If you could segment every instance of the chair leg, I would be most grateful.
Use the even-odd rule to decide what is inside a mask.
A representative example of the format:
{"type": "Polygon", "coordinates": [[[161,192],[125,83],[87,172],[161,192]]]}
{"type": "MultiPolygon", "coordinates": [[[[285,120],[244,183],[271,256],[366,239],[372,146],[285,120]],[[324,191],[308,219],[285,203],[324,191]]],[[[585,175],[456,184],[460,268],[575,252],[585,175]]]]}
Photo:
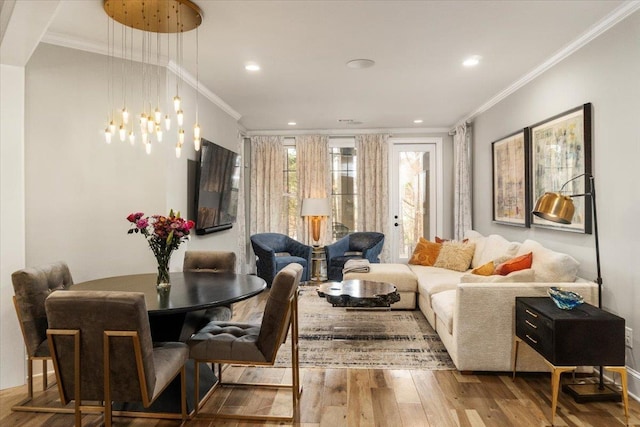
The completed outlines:
{"type": "MultiPolygon", "coordinates": [[[[180,373],[181,381],[181,411],[182,419],[183,423],[187,421],[187,416],[186,393],[186,370],[185,366],[183,366],[180,373]]],[[[198,404],[196,400],[196,409],[198,404]]]]}
{"type": "Polygon", "coordinates": [[[30,357],[28,360],[28,396],[30,400],[33,398],[33,361],[30,357]]]}
{"type": "Polygon", "coordinates": [[[199,392],[199,362],[198,360],[194,360],[194,398],[195,396],[194,403],[194,416],[198,415],[200,399],[199,392]]]}
{"type": "Polygon", "coordinates": [[[47,365],[47,360],[43,358],[42,363],[42,373],[43,381],[42,379],[43,386],[42,390],[45,392],[48,387],[47,365]]]}

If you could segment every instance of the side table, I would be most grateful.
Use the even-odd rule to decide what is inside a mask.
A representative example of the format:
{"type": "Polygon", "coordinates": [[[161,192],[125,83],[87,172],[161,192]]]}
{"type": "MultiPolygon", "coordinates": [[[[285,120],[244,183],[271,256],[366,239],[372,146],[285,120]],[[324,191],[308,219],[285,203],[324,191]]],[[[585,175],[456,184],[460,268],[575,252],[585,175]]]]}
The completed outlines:
{"type": "Polygon", "coordinates": [[[326,256],[325,251],[323,246],[313,246],[311,260],[312,265],[311,268],[311,281],[316,282],[322,282],[327,280],[327,275],[326,256]]]}
{"type": "MultiPolygon", "coordinates": [[[[625,414],[628,423],[629,414],[628,405],[627,374],[625,364],[624,331],[625,319],[585,303],[571,310],[560,310],[549,297],[516,297],[516,334],[514,344],[513,377],[516,373],[518,349],[520,342],[524,342],[542,356],[551,369],[552,379],[552,396],[551,421],[553,425],[556,410],[560,377],[563,372],[573,371],[579,366],[599,366],[607,370],[619,373],[621,377],[622,399],[618,393],[610,395],[610,401],[623,401],[625,414]]],[[[589,396],[580,400],[569,386],[562,389],[568,392],[579,402],[590,401],[589,396]]],[[[595,384],[592,388],[597,389],[599,384],[595,384]]]]}

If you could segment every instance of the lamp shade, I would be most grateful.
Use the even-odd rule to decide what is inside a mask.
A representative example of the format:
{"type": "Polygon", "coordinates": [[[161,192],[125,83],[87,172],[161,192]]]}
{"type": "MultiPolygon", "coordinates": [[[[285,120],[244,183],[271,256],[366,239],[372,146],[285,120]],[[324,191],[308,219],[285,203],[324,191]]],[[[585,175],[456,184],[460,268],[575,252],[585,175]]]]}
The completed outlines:
{"type": "Polygon", "coordinates": [[[301,216],[330,216],[331,212],[331,208],[329,198],[305,198],[302,202],[301,212],[301,216]]]}
{"type": "Polygon", "coordinates": [[[558,193],[547,192],[537,200],[535,207],[532,213],[539,217],[556,223],[567,224],[571,224],[575,208],[571,197],[562,195],[558,193]]]}

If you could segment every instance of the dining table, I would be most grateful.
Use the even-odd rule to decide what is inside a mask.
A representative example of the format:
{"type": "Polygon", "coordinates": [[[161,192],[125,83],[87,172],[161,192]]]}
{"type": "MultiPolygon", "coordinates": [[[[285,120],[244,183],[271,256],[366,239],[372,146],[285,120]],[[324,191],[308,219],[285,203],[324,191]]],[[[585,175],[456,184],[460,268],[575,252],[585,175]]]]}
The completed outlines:
{"type": "MultiPolygon", "coordinates": [[[[140,292],[144,294],[153,341],[186,341],[202,325],[204,312],[208,308],[235,303],[252,297],[264,291],[267,286],[265,281],[255,275],[204,271],[170,272],[170,288],[160,290],[156,288],[156,274],[151,273],[124,275],[97,279],[74,284],[70,290],[87,290],[140,292]]],[[[180,413],[180,387],[178,377],[149,408],[145,408],[140,404],[133,402],[114,403],[114,409],[122,411],[140,411],[180,413]]],[[[199,396],[205,396],[218,379],[209,365],[203,364],[200,369],[199,396]]],[[[193,361],[189,360],[186,365],[187,375],[187,404],[189,412],[195,407],[194,397],[194,370],[193,361]]]]}

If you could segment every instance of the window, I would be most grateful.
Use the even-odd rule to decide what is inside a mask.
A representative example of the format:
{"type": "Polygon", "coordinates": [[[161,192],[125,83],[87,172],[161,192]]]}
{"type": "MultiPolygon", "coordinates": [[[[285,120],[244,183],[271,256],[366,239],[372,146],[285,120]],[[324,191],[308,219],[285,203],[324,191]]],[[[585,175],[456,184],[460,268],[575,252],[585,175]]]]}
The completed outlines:
{"type": "Polygon", "coordinates": [[[356,230],[357,201],[356,200],[357,189],[356,178],[356,148],[352,146],[348,147],[342,146],[336,146],[330,147],[331,169],[331,181],[332,189],[331,194],[332,214],[333,218],[332,229],[332,237],[334,241],[356,230]]]}
{"type": "Polygon", "coordinates": [[[287,208],[287,216],[286,220],[287,226],[287,235],[297,240],[297,226],[296,222],[299,215],[298,196],[298,187],[297,164],[296,150],[295,146],[285,146],[285,159],[284,182],[285,187],[284,191],[285,197],[285,205],[287,208]]]}

